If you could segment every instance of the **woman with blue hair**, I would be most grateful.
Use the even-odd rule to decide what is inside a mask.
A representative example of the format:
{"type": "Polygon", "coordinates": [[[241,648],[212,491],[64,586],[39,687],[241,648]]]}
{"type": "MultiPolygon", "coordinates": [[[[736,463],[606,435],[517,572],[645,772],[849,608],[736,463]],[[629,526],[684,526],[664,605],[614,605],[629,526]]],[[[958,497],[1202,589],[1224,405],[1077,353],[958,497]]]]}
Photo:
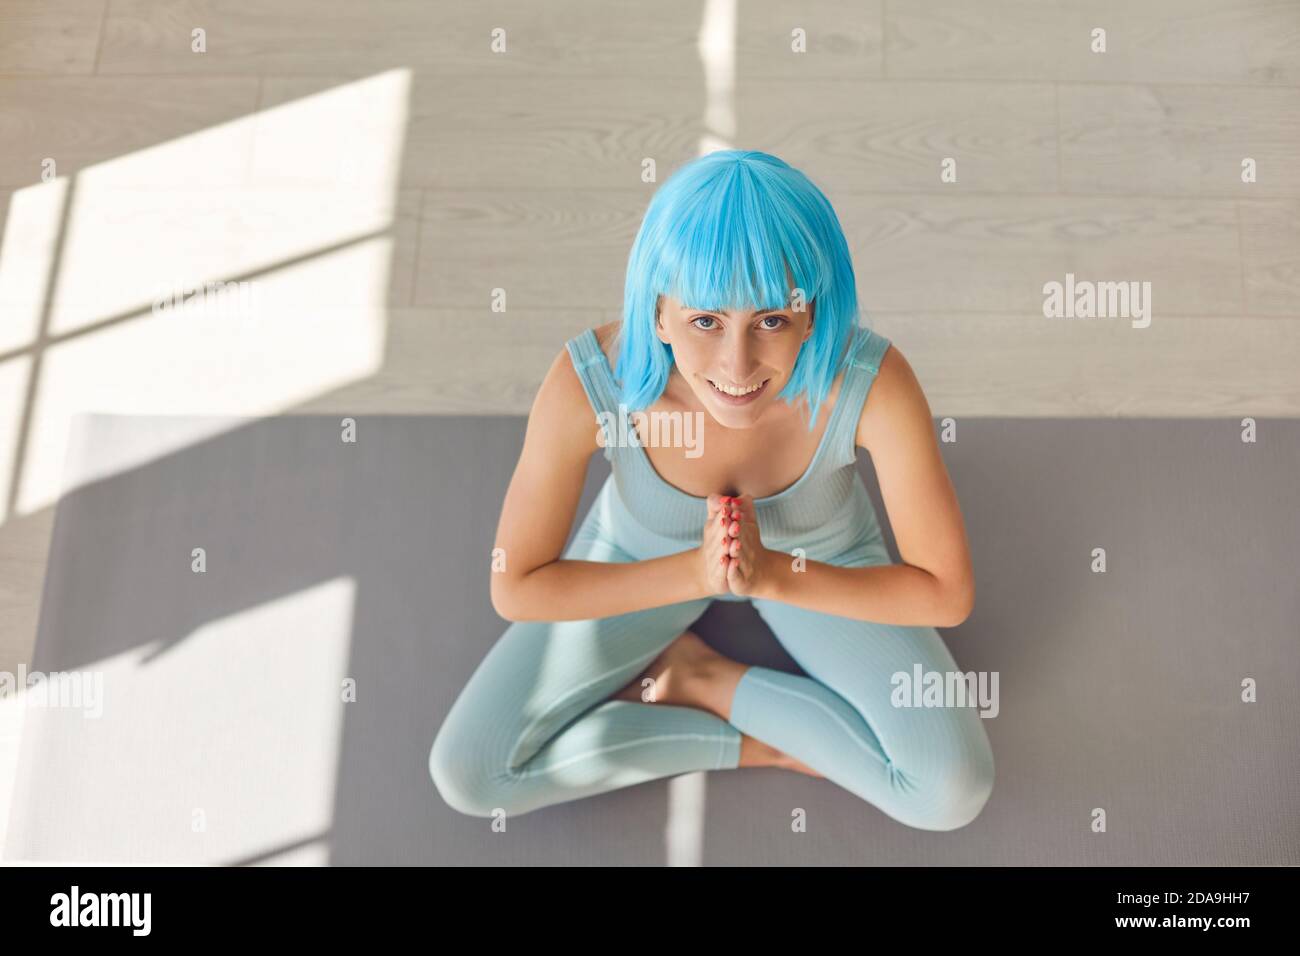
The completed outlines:
{"type": "Polygon", "coordinates": [[[960,674],[936,627],[955,627],[971,613],[975,586],[962,516],[934,434],[929,405],[907,361],[885,337],[859,323],[854,273],[843,232],[828,199],[801,172],[765,152],[723,150],[686,163],[654,194],[629,255],[622,320],[580,333],[557,355],[537,395],[499,523],[491,588],[494,608],[511,623],[456,699],[432,745],[428,769],[445,802],[467,815],[515,814],[689,771],[771,765],[826,778],[906,825],[929,830],[957,829],[977,817],[993,787],[993,755],[979,716],[970,706],[918,706],[898,692],[899,674],[960,674]],[[750,601],[804,674],[741,664],[714,651],[689,629],[714,599],[750,601]],[[858,446],[870,453],[904,564],[892,565],[873,506],[855,465],[858,446]],[[612,471],[566,551],[590,456],[601,449],[612,471]]]}

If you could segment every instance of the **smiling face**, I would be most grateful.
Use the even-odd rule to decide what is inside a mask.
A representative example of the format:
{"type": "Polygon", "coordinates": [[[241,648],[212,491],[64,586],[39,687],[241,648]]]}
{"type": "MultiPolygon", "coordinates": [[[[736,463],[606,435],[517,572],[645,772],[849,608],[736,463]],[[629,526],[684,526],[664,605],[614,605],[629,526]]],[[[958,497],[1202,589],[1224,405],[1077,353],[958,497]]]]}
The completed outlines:
{"type": "Polygon", "coordinates": [[[806,310],[787,309],[716,312],[690,308],[668,296],[660,296],[656,331],[660,341],[671,346],[678,373],[718,423],[728,428],[751,428],[790,380],[802,343],[811,335],[814,311],[811,302],[806,310]]]}

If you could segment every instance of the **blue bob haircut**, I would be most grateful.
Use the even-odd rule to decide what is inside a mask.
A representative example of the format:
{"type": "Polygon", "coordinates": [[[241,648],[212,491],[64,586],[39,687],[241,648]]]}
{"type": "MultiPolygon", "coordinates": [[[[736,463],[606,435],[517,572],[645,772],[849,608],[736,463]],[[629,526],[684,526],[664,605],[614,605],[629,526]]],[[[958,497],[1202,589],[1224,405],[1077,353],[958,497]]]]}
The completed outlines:
{"type": "Polygon", "coordinates": [[[712,312],[791,309],[791,287],[802,290],[804,307],[811,310],[813,332],[801,347],[791,377],[779,396],[789,404],[806,395],[810,411],[808,430],[812,430],[859,321],[855,278],[847,243],[831,203],[806,176],[777,157],[759,151],[719,150],[688,162],[673,173],[652,198],[629,255],[616,375],[621,387],[620,400],[630,412],[646,408],[662,394],[674,363],[672,350],[655,335],[659,295],[666,295],[691,308],[712,312]]]}

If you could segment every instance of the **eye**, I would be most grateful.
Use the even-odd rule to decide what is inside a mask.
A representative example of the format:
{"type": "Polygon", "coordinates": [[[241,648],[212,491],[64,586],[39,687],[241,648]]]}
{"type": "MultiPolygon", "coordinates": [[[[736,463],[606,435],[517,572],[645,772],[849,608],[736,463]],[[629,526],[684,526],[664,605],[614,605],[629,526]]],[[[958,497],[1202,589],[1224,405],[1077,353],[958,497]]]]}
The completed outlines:
{"type": "Polygon", "coordinates": [[[691,324],[700,329],[706,331],[711,330],[712,326],[707,328],[694,324],[701,321],[712,322],[717,321],[711,316],[698,316],[691,320],[691,324]]]}
{"type": "Polygon", "coordinates": [[[788,324],[788,320],[783,316],[775,314],[771,314],[763,317],[759,322],[766,322],[770,320],[774,320],[781,324],[773,325],[766,325],[762,327],[769,330],[780,329],[784,324],[788,324]]]}

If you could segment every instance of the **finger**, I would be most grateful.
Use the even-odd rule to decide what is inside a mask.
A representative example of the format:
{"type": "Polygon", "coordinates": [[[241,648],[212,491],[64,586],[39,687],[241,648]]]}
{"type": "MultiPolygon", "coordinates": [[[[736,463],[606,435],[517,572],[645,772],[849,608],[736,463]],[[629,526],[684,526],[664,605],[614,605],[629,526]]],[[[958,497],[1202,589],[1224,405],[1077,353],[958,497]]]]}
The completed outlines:
{"type": "Polygon", "coordinates": [[[722,513],[724,509],[723,496],[717,493],[713,493],[707,496],[707,509],[708,517],[711,519],[722,513]]]}
{"type": "Polygon", "coordinates": [[[719,512],[725,524],[729,524],[739,515],[739,508],[735,498],[731,496],[721,496],[719,512]]]}
{"type": "Polygon", "coordinates": [[[743,577],[740,573],[739,568],[739,562],[735,559],[731,559],[727,571],[727,582],[729,588],[737,588],[743,585],[743,577]]]}

